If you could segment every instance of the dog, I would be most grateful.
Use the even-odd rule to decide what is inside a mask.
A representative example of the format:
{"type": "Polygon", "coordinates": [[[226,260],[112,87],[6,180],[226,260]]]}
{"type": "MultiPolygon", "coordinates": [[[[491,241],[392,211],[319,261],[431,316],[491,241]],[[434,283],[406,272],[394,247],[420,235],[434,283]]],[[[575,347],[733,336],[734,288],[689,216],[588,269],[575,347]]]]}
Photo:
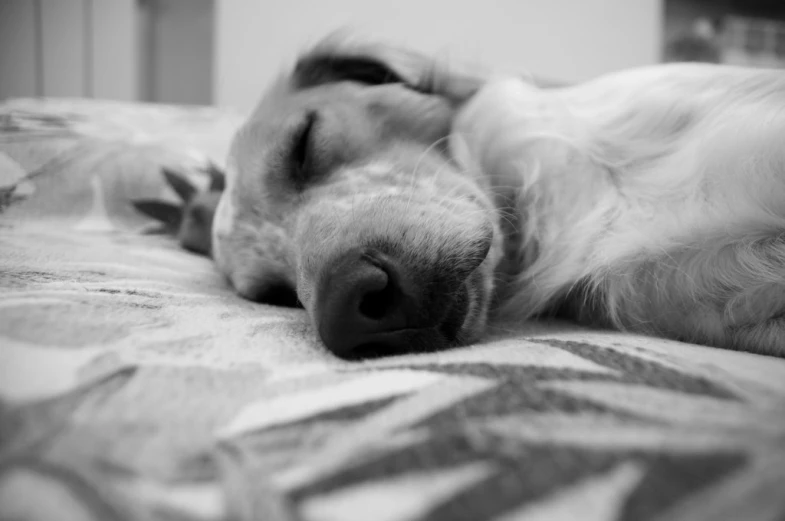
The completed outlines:
{"type": "Polygon", "coordinates": [[[585,324],[734,349],[785,356],[785,127],[785,72],[703,64],[665,64],[622,71],[572,86],[546,88],[524,78],[463,71],[409,51],[330,38],[302,55],[290,72],[273,84],[235,137],[227,163],[226,188],[219,200],[212,230],[212,254],[217,267],[241,296],[261,302],[303,305],[327,350],[346,359],[435,350],[478,341],[491,323],[555,315],[585,324]]]}

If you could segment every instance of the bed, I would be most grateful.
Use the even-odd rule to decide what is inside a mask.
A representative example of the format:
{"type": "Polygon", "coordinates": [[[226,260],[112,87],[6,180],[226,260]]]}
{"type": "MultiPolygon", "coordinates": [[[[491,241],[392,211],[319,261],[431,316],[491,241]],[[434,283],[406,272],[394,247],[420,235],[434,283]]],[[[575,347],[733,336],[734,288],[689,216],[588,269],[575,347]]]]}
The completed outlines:
{"type": "Polygon", "coordinates": [[[211,162],[221,165],[241,115],[212,108],[58,99],[13,99],[0,105],[0,519],[73,520],[534,521],[543,520],[782,521],[785,517],[785,360],[618,333],[582,329],[559,322],[530,323],[495,332],[481,344],[444,352],[357,362],[338,361],[322,348],[301,310],[253,304],[232,294],[206,258],[186,252],[130,204],[141,197],[178,201],[161,176],[161,167],[180,169],[201,187],[209,181],[199,168],[211,162]]]}

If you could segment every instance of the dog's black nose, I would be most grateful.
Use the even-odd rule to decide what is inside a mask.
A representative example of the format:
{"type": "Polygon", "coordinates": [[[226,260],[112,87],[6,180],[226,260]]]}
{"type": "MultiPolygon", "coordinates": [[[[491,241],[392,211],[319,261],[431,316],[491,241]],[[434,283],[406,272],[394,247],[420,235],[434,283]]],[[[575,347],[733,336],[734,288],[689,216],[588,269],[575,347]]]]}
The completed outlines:
{"type": "Polygon", "coordinates": [[[327,348],[336,355],[343,358],[364,358],[407,351],[411,328],[416,327],[412,314],[417,306],[412,283],[400,263],[391,258],[372,253],[353,251],[342,256],[329,265],[316,289],[315,319],[319,334],[327,348]]]}

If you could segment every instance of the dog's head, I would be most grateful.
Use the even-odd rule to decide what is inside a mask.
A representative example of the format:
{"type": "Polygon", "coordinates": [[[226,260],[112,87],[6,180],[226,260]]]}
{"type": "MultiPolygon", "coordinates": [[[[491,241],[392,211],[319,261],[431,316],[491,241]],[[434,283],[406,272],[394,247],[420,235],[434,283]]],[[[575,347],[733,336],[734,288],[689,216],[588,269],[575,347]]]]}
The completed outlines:
{"type": "Polygon", "coordinates": [[[300,58],[291,73],[272,86],[234,140],[227,167],[227,186],[218,206],[213,229],[213,257],[236,291],[249,299],[275,304],[301,303],[326,346],[337,355],[349,358],[437,349],[474,340],[484,330],[493,284],[493,272],[502,252],[497,216],[480,180],[457,166],[447,151],[454,111],[481,86],[479,78],[451,73],[422,56],[395,49],[328,40],[300,58]]]}

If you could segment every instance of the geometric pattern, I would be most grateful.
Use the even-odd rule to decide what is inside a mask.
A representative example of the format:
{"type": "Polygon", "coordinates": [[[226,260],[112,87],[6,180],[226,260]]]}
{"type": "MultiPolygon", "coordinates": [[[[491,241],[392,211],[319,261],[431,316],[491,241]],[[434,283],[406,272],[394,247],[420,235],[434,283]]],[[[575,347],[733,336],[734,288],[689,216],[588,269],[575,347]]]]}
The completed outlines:
{"type": "Polygon", "coordinates": [[[16,100],[0,105],[0,519],[65,519],[382,521],[525,520],[785,520],[785,360],[550,322],[506,325],[476,345],[448,351],[359,362],[336,361],[318,342],[302,311],[254,304],[234,296],[206,259],[180,250],[171,238],[141,233],[150,224],[129,202],[141,198],[175,198],[159,175],[162,165],[192,171],[194,184],[205,183],[198,167],[210,161],[221,164],[238,116],[215,110],[86,101],[16,100]]]}

